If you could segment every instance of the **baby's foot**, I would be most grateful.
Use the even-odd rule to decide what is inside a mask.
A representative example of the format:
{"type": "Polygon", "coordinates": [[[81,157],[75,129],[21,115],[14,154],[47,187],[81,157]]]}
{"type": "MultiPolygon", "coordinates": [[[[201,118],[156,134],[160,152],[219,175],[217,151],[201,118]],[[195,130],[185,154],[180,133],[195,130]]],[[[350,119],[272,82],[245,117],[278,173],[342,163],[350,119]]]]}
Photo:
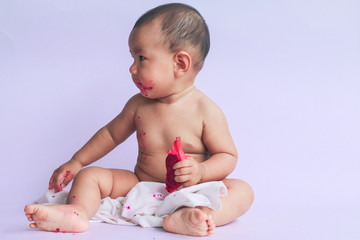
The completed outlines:
{"type": "Polygon", "coordinates": [[[30,228],[38,228],[46,231],[61,232],[83,232],[87,230],[89,225],[87,216],[83,213],[78,212],[75,207],[71,205],[43,205],[36,204],[25,206],[24,212],[29,221],[34,223],[29,224],[30,228]]]}
{"type": "Polygon", "coordinates": [[[203,211],[197,208],[182,208],[171,215],[165,218],[163,222],[163,228],[167,231],[186,235],[197,236],[206,236],[214,233],[215,224],[211,216],[207,214],[203,211]]]}

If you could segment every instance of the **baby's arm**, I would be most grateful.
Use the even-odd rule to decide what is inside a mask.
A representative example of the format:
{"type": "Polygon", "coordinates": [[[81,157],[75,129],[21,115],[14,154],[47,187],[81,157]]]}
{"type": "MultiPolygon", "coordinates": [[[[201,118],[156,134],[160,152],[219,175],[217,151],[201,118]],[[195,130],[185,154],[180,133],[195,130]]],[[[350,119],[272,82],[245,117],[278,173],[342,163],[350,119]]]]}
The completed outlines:
{"type": "Polygon", "coordinates": [[[204,170],[202,176],[202,182],[221,180],[228,176],[235,168],[237,163],[238,155],[237,150],[232,138],[225,115],[223,113],[220,108],[216,106],[213,111],[209,112],[204,122],[203,137],[203,141],[209,152],[210,158],[202,163],[204,170]]]}
{"type": "Polygon", "coordinates": [[[233,171],[236,166],[237,160],[237,150],[230,133],[227,121],[221,109],[215,104],[211,102],[212,103],[201,109],[204,109],[203,132],[202,140],[208,151],[210,156],[207,160],[200,163],[196,161],[189,159],[184,160],[178,163],[174,166],[175,172],[175,180],[178,182],[182,182],[185,187],[194,185],[200,182],[216,181],[221,180],[228,176],[233,171]]]}
{"type": "Polygon", "coordinates": [[[69,161],[62,165],[54,171],[49,183],[49,190],[54,188],[55,192],[61,191],[75,176],[80,171],[82,167],[86,166],[96,161],[104,156],[129,137],[135,130],[134,114],[136,101],[132,97],[127,103],[121,113],[117,116],[109,123],[98,131],[95,134],[79,151],[77,151],[69,161]]]}

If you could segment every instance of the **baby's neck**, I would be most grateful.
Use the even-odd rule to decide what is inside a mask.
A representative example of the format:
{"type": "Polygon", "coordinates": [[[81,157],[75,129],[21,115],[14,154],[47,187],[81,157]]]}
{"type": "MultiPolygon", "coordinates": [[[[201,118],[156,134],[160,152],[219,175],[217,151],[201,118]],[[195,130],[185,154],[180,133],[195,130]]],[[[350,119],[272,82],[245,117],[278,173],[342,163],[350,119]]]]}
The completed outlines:
{"type": "Polygon", "coordinates": [[[162,103],[171,104],[177,102],[185,97],[189,95],[197,90],[195,86],[193,84],[189,86],[174,94],[170,95],[166,97],[157,99],[158,101],[162,103]]]}

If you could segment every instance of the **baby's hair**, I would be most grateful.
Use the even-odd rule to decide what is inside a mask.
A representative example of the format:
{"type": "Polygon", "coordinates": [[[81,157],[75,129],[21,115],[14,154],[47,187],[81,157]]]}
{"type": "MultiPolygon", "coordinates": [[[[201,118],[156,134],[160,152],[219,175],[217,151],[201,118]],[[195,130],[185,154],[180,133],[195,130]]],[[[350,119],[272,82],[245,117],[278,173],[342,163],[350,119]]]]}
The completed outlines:
{"type": "Polygon", "coordinates": [[[139,27],[160,17],[161,21],[162,21],[161,30],[164,34],[164,43],[170,43],[170,51],[176,52],[189,45],[197,50],[199,59],[194,62],[194,67],[200,70],[208,53],[210,46],[210,40],[209,31],[204,19],[196,9],[188,5],[177,3],[172,3],[159,6],[150,10],[140,17],[135,24],[133,28],[139,27]]]}

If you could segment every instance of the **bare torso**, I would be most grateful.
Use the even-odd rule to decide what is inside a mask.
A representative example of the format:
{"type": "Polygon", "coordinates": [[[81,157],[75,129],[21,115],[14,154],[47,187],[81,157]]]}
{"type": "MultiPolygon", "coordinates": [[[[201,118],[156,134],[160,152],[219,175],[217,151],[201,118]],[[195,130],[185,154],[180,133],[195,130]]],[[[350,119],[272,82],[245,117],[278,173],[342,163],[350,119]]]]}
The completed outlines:
{"type": "Polygon", "coordinates": [[[135,173],[141,181],[152,181],[165,182],[166,172],[165,160],[167,155],[167,151],[172,148],[172,144],[178,136],[180,136],[185,154],[192,157],[196,161],[204,161],[208,155],[207,150],[203,143],[202,138],[204,117],[203,114],[204,101],[210,101],[207,97],[197,90],[176,102],[170,104],[160,102],[156,100],[147,99],[141,96],[136,97],[138,102],[134,117],[136,124],[136,132],[139,150],[137,162],[135,169],[135,173]]]}

